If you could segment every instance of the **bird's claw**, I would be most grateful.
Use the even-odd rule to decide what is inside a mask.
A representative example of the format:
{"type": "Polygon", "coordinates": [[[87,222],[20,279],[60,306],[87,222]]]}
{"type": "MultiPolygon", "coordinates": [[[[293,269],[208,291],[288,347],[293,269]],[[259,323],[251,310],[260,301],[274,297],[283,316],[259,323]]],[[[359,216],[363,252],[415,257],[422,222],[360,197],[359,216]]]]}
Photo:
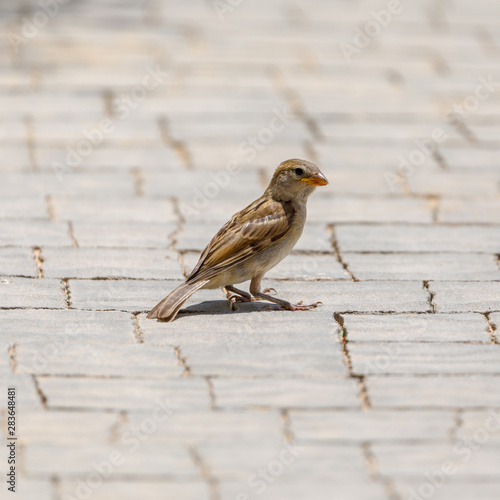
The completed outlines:
{"type": "Polygon", "coordinates": [[[271,294],[271,292],[274,292],[274,294],[277,294],[277,291],[273,288],[267,288],[262,292],[265,294],[271,294]]]}
{"type": "Polygon", "coordinates": [[[301,302],[300,302],[296,304],[291,304],[291,310],[309,310],[317,308],[319,305],[323,305],[324,304],[320,301],[308,305],[304,305],[301,300],[301,302]]]}

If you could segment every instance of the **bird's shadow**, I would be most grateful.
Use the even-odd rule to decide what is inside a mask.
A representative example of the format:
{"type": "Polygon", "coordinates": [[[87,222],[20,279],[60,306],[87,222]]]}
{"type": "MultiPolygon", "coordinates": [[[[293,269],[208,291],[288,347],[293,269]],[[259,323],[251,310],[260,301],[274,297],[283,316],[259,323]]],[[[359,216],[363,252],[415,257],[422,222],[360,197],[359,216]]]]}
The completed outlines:
{"type": "MultiPolygon", "coordinates": [[[[232,308],[228,300],[213,300],[209,301],[204,301],[198,304],[191,305],[180,310],[175,321],[194,316],[215,315],[246,314],[254,312],[265,311],[275,311],[282,310],[281,306],[267,302],[246,302],[236,303],[232,308]]],[[[160,318],[158,321],[163,322],[160,318]]]]}

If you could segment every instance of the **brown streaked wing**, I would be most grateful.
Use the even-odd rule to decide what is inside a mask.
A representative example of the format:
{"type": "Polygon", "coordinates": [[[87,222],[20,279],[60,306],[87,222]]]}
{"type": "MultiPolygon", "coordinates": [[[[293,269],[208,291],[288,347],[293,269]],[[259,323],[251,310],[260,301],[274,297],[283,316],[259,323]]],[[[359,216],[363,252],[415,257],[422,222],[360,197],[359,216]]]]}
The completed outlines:
{"type": "Polygon", "coordinates": [[[294,212],[291,204],[278,202],[261,198],[233,216],[231,220],[220,229],[203,252],[196,266],[189,276],[188,280],[211,277],[243,261],[285,235],[290,227],[294,212]]]}

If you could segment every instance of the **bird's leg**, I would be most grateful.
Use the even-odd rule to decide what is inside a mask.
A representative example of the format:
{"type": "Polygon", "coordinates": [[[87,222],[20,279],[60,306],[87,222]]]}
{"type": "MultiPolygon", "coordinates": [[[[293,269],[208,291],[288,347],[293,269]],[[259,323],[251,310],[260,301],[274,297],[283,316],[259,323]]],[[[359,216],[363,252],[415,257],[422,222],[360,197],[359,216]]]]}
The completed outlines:
{"type": "Polygon", "coordinates": [[[250,292],[255,298],[268,301],[279,305],[283,308],[289,310],[308,310],[313,309],[317,307],[323,303],[318,302],[308,305],[303,305],[302,303],[294,304],[279,298],[268,295],[265,293],[273,289],[268,289],[264,290],[264,293],[260,292],[261,282],[263,276],[255,275],[251,281],[250,288],[250,292]]]}
{"type": "Polygon", "coordinates": [[[228,285],[224,287],[227,297],[229,301],[240,302],[249,302],[255,300],[252,294],[236,288],[231,285],[228,285]],[[235,294],[230,296],[230,293],[235,294]]]}

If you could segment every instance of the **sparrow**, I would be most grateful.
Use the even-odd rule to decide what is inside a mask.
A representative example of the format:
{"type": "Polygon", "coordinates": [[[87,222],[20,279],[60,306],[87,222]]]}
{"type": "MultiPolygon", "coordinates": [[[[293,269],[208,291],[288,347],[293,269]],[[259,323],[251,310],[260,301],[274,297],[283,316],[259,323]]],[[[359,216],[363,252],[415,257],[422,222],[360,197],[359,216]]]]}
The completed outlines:
{"type": "Polygon", "coordinates": [[[329,182],[316,165],[308,161],[297,159],[291,159],[281,163],[276,169],[270,182],[263,195],[244,209],[234,215],[215,235],[202,253],[197,264],[184,282],[161,301],[149,313],[146,318],[173,321],[184,302],[199,289],[213,289],[222,287],[231,303],[263,300],[277,304],[286,310],[308,310],[317,307],[321,302],[305,305],[301,303],[295,304],[267,294],[274,289],[261,290],[261,282],[266,272],[275,266],[289,254],[302,234],[306,219],[306,207],[308,198],[317,186],[325,186],[329,182]],[[249,293],[232,286],[250,280],[249,293]]]}

